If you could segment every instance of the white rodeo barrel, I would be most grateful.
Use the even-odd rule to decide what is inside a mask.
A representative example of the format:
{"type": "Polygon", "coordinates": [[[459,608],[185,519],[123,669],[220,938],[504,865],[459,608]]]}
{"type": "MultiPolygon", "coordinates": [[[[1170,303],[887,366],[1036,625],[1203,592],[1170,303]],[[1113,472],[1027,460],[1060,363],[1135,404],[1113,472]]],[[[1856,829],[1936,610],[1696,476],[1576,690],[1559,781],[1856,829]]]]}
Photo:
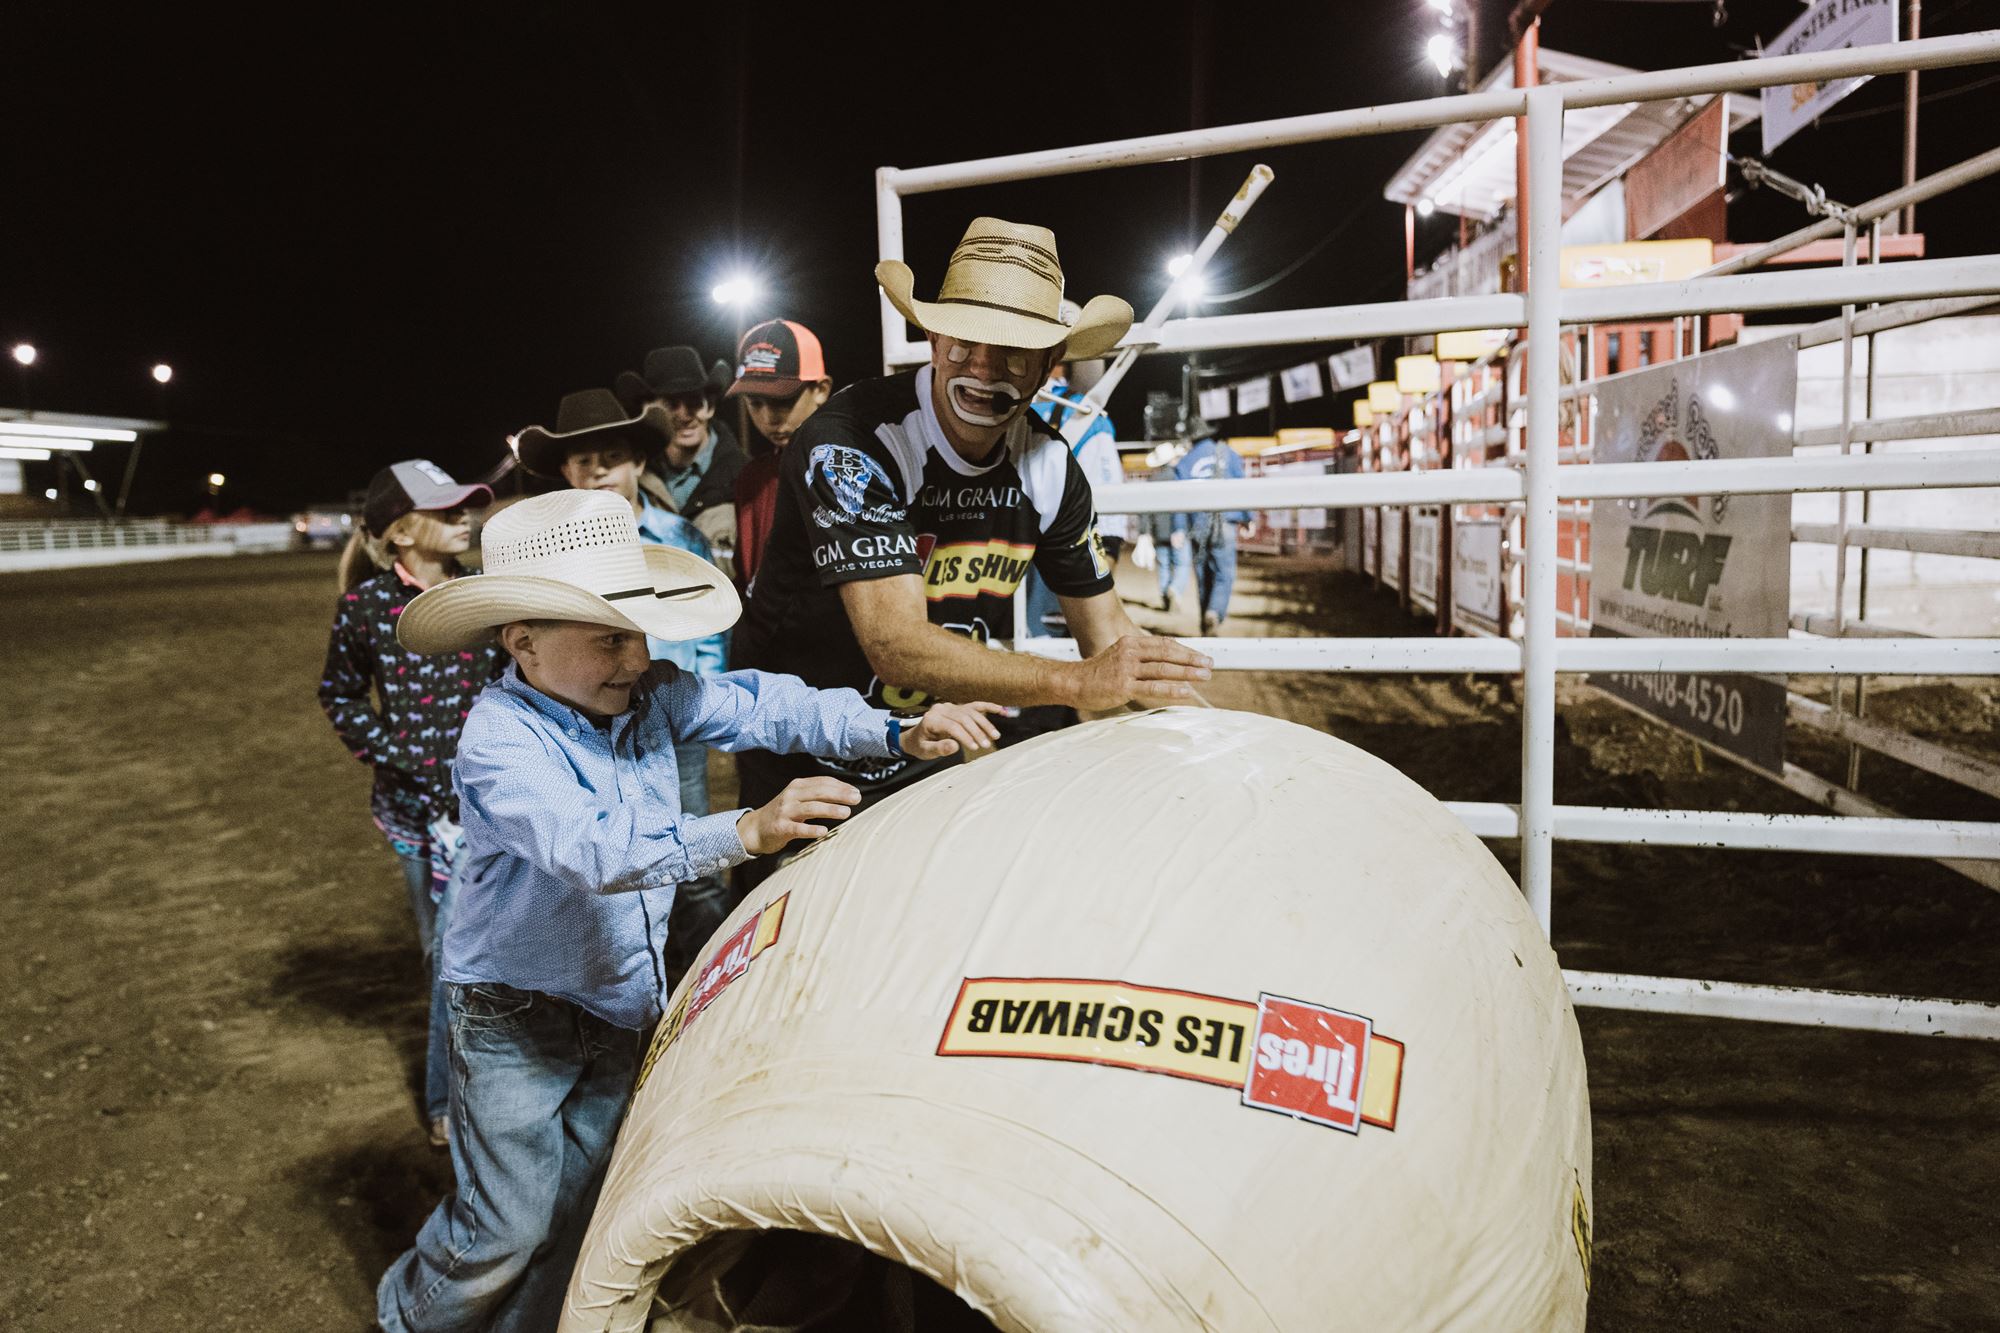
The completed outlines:
{"type": "Polygon", "coordinates": [[[864,814],[771,878],[738,909],[677,993],[651,1051],[568,1292],[564,1331],[828,1327],[1047,1330],[1574,1330],[1585,1324],[1591,1186],[1590,1121],[1580,1037],[1559,967],[1513,882],[1482,844],[1426,792],[1384,763],[1330,736],[1267,716],[1175,708],[1084,724],[932,777],[864,814]]]}

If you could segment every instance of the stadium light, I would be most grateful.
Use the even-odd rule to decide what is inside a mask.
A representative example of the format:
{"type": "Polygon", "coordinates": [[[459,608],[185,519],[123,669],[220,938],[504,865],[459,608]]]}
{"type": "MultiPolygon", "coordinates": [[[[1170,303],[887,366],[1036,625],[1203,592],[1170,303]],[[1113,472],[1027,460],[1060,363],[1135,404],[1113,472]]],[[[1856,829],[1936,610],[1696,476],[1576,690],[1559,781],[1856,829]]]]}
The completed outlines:
{"type": "Polygon", "coordinates": [[[1191,301],[1199,297],[1205,289],[1205,278],[1201,273],[1187,274],[1194,255],[1184,253],[1168,261],[1165,269],[1182,293],[1185,300],[1191,301]]]}
{"type": "Polygon", "coordinates": [[[746,306],[759,295],[759,285],[754,278],[747,275],[737,275],[716,285],[712,290],[712,297],[720,305],[746,306]]]}
{"type": "Polygon", "coordinates": [[[1436,68],[1440,76],[1448,76],[1455,62],[1455,52],[1452,40],[1448,35],[1440,33],[1432,36],[1427,41],[1424,48],[1426,57],[1436,68]]]}
{"type": "Polygon", "coordinates": [[[99,483],[93,478],[86,478],[83,484],[86,491],[94,493],[99,490],[99,483]]]}
{"type": "Polygon", "coordinates": [[[23,461],[48,461],[52,456],[51,451],[40,448],[11,445],[0,445],[0,460],[23,461]]]}
{"type": "Polygon", "coordinates": [[[20,365],[24,367],[32,366],[38,358],[38,351],[33,344],[24,342],[15,345],[12,349],[13,359],[20,365]]]}
{"type": "Polygon", "coordinates": [[[162,385],[169,383],[173,376],[173,370],[171,366],[165,363],[156,363],[151,370],[151,375],[154,381],[162,385]]]}
{"type": "Polygon", "coordinates": [[[1454,10],[1454,0],[1426,0],[1430,7],[1447,17],[1453,16],[1454,10]]]}
{"type": "Polygon", "coordinates": [[[1416,213],[1421,217],[1429,217],[1434,214],[1436,206],[1433,199],[1427,196],[1419,199],[1415,205],[1416,213]]]}
{"type": "Polygon", "coordinates": [[[225,475],[219,472],[213,472],[208,475],[207,482],[212,487],[219,488],[225,484],[226,479],[225,475]]]}
{"type": "Polygon", "coordinates": [[[44,492],[45,498],[51,501],[58,499],[58,491],[54,488],[46,488],[44,492]]]}

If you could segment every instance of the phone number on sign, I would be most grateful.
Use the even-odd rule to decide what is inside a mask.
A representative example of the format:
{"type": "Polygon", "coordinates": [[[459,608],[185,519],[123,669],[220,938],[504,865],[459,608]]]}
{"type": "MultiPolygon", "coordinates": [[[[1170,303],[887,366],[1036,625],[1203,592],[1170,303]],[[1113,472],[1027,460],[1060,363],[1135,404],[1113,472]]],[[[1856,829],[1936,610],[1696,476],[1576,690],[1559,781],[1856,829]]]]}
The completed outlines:
{"type": "Polygon", "coordinates": [[[1740,689],[1693,674],[1682,676],[1671,673],[1616,673],[1609,677],[1612,683],[1644,695],[1666,709],[1685,712],[1691,721],[1712,726],[1733,736],[1741,735],[1744,722],[1745,704],[1740,689]]]}

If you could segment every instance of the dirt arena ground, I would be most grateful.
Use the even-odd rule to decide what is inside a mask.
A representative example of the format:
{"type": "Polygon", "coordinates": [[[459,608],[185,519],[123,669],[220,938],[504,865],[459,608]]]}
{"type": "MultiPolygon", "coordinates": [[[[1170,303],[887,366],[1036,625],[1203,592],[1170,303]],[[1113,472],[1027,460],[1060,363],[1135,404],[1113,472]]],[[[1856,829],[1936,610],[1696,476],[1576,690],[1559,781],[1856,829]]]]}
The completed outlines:
{"type": "MultiPolygon", "coordinates": [[[[0,577],[3,920],[0,924],[0,1326],[25,1330],[363,1330],[372,1324],[372,1283],[447,1184],[447,1160],[426,1147],[414,1100],[422,1060],[419,964],[394,862],[366,818],[367,775],[335,743],[313,699],[331,603],[332,557],[306,554],[0,577]]],[[[2000,1329],[2000,1045],[1583,1011],[1595,1122],[1597,1254],[1590,1326],[1598,1330],[2000,1329]]],[[[1556,855],[1555,942],[1567,966],[2000,1000],[2000,899],[1937,865],[1905,860],[1562,846],[1556,855]]],[[[1218,680],[1213,702],[1290,716],[1374,750],[1447,799],[1512,800],[1517,788],[1516,716],[1503,681],[1244,676],[1218,680]]],[[[1600,804],[1804,811],[1766,782],[1713,762],[1699,769],[1685,744],[1579,689],[1565,697],[1557,799],[1600,804]]],[[[1227,632],[1387,634],[1415,629],[1385,594],[1297,562],[1250,562],[1227,632]]],[[[1993,754],[2000,709],[1991,695],[1929,684],[1878,696],[1876,715],[1993,754]]],[[[1911,813],[2000,819],[1993,805],[1871,757],[1863,786],[1911,813]]],[[[1794,732],[1795,758],[1831,775],[1840,756],[1794,732]]]]}

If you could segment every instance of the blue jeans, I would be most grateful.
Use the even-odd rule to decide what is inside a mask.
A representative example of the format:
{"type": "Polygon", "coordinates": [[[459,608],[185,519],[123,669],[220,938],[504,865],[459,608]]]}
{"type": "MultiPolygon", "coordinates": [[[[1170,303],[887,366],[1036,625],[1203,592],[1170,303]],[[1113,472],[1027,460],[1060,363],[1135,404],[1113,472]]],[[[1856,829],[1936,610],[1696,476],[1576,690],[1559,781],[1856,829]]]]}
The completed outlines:
{"type": "Polygon", "coordinates": [[[1058,599],[1041,578],[1038,572],[1031,568],[1027,575],[1025,619],[1027,637],[1047,637],[1058,634],[1068,635],[1062,607],[1058,599]]]}
{"type": "Polygon", "coordinates": [[[1171,590],[1186,586],[1189,572],[1189,550],[1186,544],[1176,546],[1169,540],[1155,542],[1157,578],[1164,609],[1171,590]]]}
{"type": "Polygon", "coordinates": [[[432,1123],[448,1114],[450,1069],[448,1042],[450,1019],[445,983],[442,979],[442,952],[459,879],[454,875],[436,906],[433,947],[427,959],[430,988],[429,1025],[426,1058],[425,1096],[425,1118],[432,1123]]]}
{"type": "Polygon", "coordinates": [[[567,1002],[495,983],[446,984],[451,1023],[451,1152],[457,1187],[425,1221],[412,1247],[393,1263],[377,1285],[377,1319],[391,1333],[553,1330],[559,1319],[563,1296],[636,1074],[640,1034],[610,1024],[567,1002]]]}
{"type": "Polygon", "coordinates": [[[1233,523],[1221,521],[1220,516],[1201,539],[1190,538],[1188,548],[1197,584],[1202,612],[1225,618],[1237,571],[1237,530],[1233,523]]]}
{"type": "Polygon", "coordinates": [[[392,844],[403,874],[421,951],[427,959],[433,955],[436,933],[436,906],[431,897],[432,872],[427,848],[419,844],[413,851],[404,851],[408,844],[396,839],[392,844]]]}
{"type": "Polygon", "coordinates": [[[404,876],[424,958],[430,998],[424,1093],[425,1120],[433,1121],[447,1113],[449,1071],[446,1050],[447,1021],[439,976],[439,956],[446,923],[444,900],[434,903],[431,898],[432,870],[427,850],[420,848],[413,854],[402,852],[398,843],[398,858],[404,876]]]}

